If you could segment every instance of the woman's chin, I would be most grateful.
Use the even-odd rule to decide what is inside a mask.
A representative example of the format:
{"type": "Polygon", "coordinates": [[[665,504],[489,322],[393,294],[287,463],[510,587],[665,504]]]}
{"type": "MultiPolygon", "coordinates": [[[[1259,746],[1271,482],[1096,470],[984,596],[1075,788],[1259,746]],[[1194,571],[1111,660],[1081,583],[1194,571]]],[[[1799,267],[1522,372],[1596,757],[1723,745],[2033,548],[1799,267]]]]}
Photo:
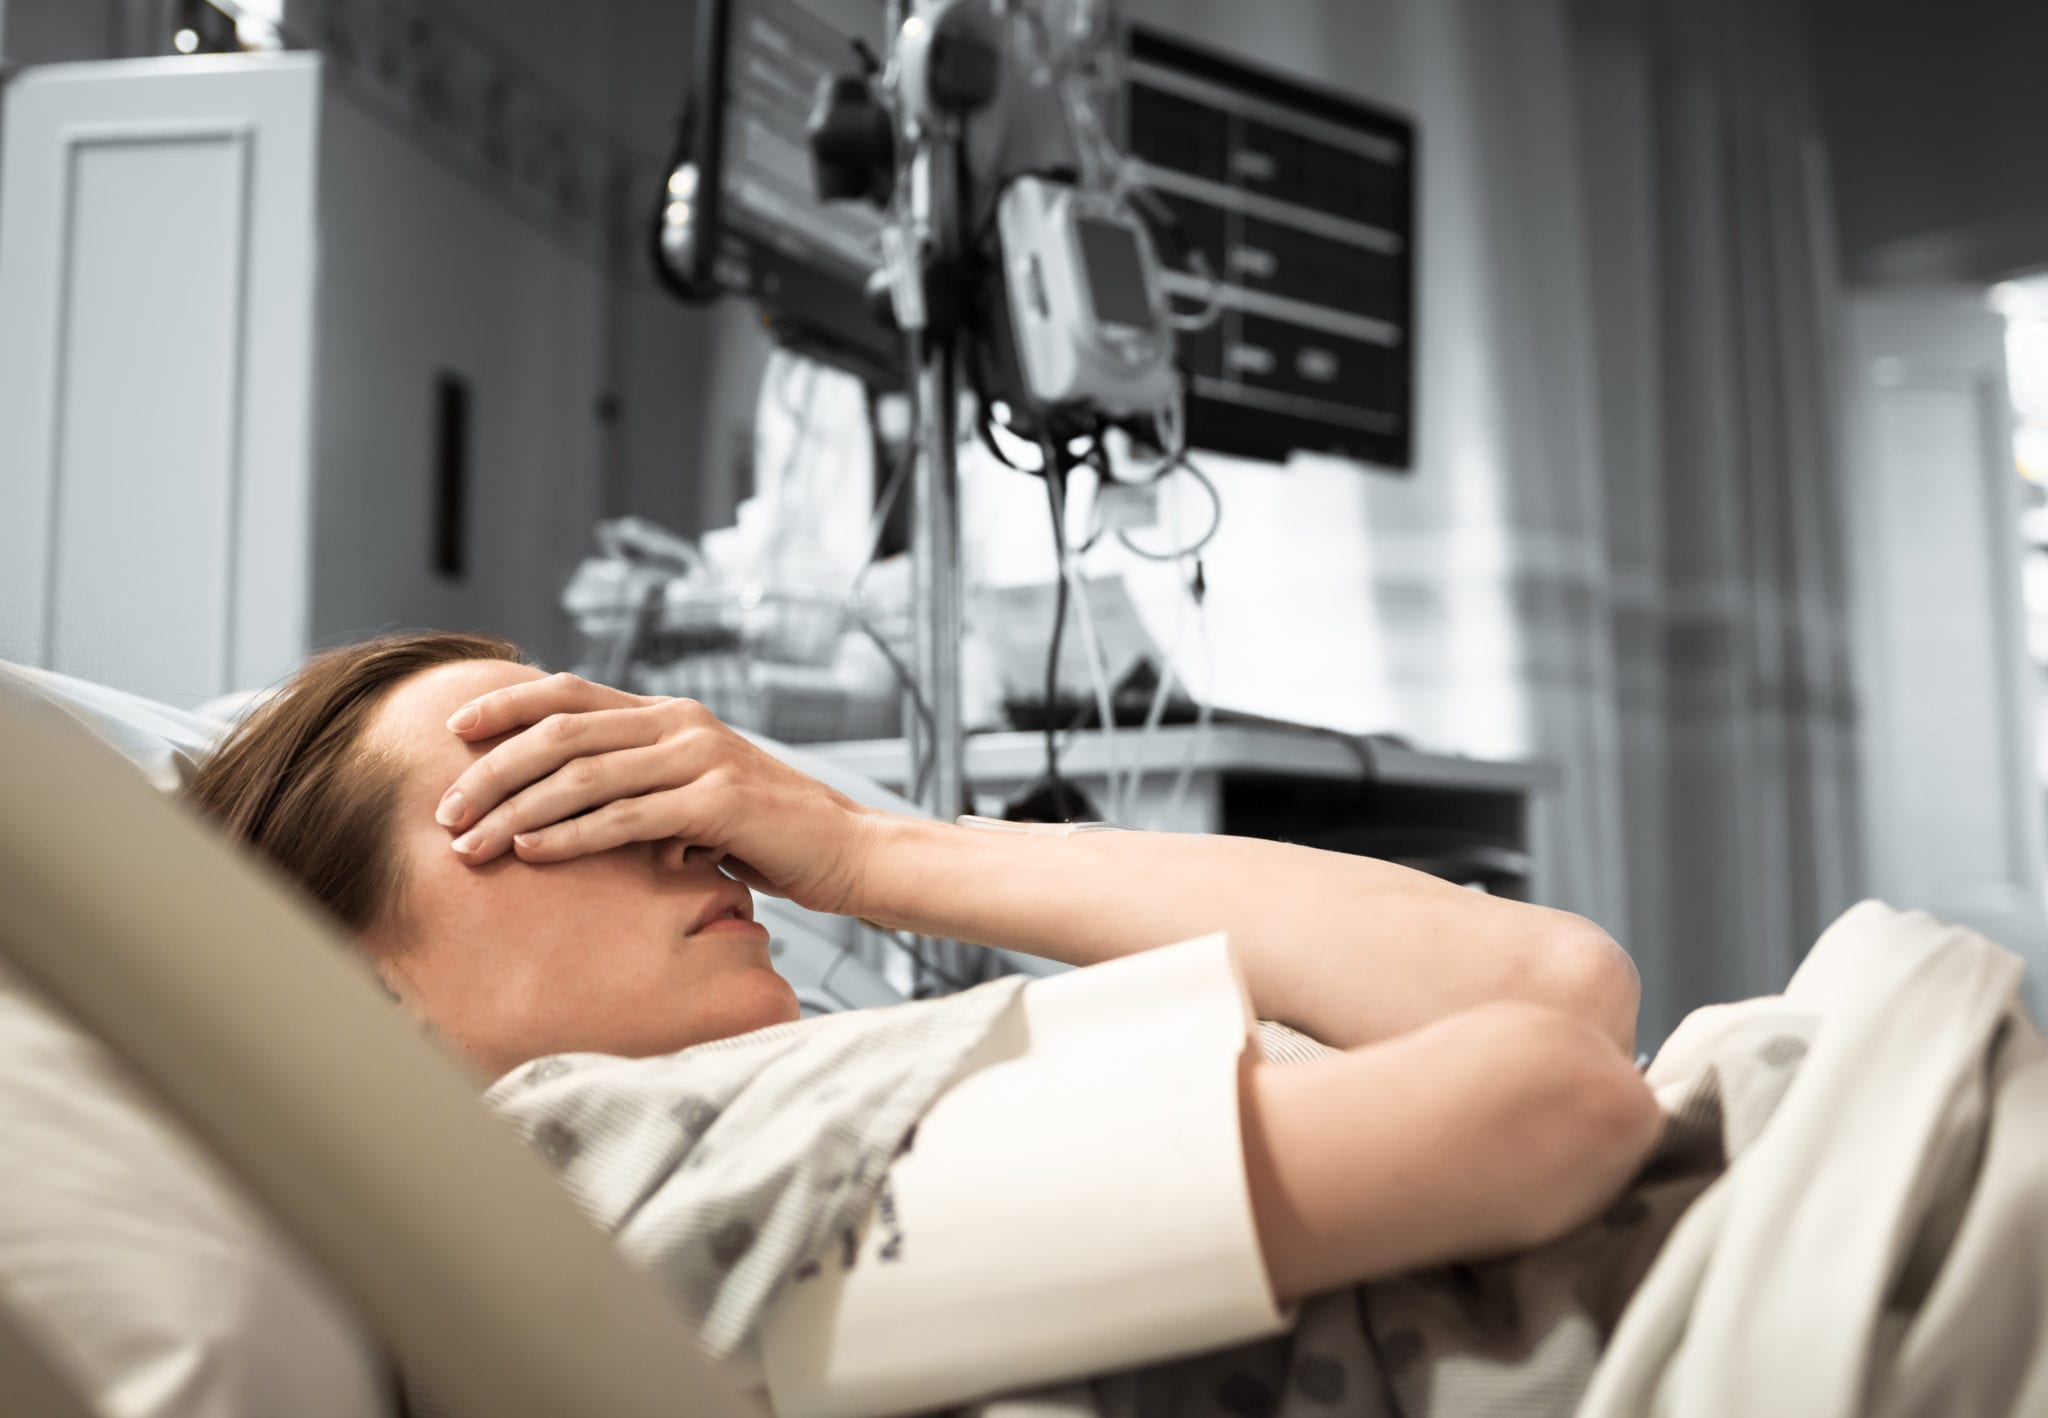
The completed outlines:
{"type": "Polygon", "coordinates": [[[729,1037],[801,1018],[801,1008],[793,987],[769,963],[765,939],[761,944],[759,963],[739,966],[700,986],[698,1024],[716,1031],[705,1035],[701,1041],[729,1037]]]}

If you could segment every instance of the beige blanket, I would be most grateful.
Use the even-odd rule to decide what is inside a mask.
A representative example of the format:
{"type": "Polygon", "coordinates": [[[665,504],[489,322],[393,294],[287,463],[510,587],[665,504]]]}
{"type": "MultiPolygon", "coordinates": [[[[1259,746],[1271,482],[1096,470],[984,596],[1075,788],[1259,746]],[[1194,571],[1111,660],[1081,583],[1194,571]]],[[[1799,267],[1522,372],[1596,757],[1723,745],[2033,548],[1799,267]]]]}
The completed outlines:
{"type": "Polygon", "coordinates": [[[2041,1328],[2048,1313],[2048,1043],[2019,1006],[2020,961],[1976,933],[1868,902],[1849,911],[1822,938],[1783,996],[1695,1014],[1661,1053],[1650,1075],[1664,1097],[1693,1105],[1717,1091],[1733,1093],[1773,1053],[1792,1054],[1798,1034],[1772,1035],[1775,1022],[1804,1023],[1809,1048],[1766,1129],[1758,1117],[1730,1139],[1736,1162],[1681,1220],[1616,1332],[1580,1413],[1631,1415],[2037,1414],[2048,1413],[2048,1353],[2041,1328]]]}

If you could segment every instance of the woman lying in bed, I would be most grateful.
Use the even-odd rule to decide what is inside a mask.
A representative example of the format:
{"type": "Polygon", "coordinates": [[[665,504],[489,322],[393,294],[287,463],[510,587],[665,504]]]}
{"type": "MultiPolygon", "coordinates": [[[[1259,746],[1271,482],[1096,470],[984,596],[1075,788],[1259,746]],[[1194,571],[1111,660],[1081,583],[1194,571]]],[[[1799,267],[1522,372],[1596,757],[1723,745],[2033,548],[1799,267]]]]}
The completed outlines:
{"type": "Polygon", "coordinates": [[[359,941],[388,986],[489,1077],[557,1053],[658,1056],[797,1019],[796,996],[774,970],[749,888],[909,932],[997,946],[1084,967],[1217,930],[1225,931],[1257,1016],[1288,1024],[1338,1051],[1311,1064],[1249,1067],[1239,1100],[1258,1253],[1282,1302],[1427,1263],[1522,1248],[1579,1226],[1613,1198],[1650,1149],[1659,1115],[1632,1062],[1637,980],[1627,956],[1599,929],[1569,914],[1476,894],[1383,862],[1259,840],[1137,832],[1044,837],[991,833],[872,810],[781,763],[689,701],[642,697],[532,668],[509,643],[463,634],[392,635],[321,655],[235,731],[187,790],[199,806],[305,886],[359,941]]]}

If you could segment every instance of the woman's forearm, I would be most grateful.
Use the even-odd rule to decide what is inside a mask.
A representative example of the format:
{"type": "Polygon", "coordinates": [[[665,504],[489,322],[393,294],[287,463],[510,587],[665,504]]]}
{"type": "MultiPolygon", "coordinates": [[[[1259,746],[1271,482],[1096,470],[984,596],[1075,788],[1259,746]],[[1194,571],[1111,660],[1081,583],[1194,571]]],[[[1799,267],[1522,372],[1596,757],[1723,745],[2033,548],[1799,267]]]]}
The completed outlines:
{"type": "Polygon", "coordinates": [[[1489,1000],[1521,999],[1563,1008],[1590,1020],[1625,1050],[1633,1048],[1636,995],[1634,968],[1610,938],[1577,916],[1466,890],[1419,872],[1372,859],[1249,838],[1144,832],[1088,833],[1062,837],[1003,834],[896,815],[876,815],[863,859],[858,915],[896,929],[996,946],[1076,965],[1105,961],[1210,931],[1225,930],[1245,971],[1255,1010],[1339,1048],[1373,1042],[1489,1000]]]}
{"type": "Polygon", "coordinates": [[[1284,1301],[1426,1264],[1481,1258],[1540,1244],[1585,1221],[1614,1197],[1651,1149],[1661,1124],[1656,1102],[1630,1062],[1613,1052],[1585,1022],[1539,1006],[1497,1002],[1456,1014],[1396,1039],[1305,1064],[1249,1066],[1241,1099],[1246,1168],[1261,1249],[1275,1293],[1284,1301]]]}

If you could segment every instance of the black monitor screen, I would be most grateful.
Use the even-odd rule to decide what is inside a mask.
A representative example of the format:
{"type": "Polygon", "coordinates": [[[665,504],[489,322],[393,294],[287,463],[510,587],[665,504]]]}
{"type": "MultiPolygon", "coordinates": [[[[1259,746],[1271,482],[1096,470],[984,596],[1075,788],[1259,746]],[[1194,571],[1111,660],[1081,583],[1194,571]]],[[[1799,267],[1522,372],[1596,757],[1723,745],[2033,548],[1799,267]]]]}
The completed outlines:
{"type": "Polygon", "coordinates": [[[1089,280],[1090,295],[1098,321],[1149,330],[1154,324],[1152,311],[1147,299],[1145,275],[1135,235],[1120,223],[1082,215],[1075,224],[1089,280]]]}
{"type": "Polygon", "coordinates": [[[854,61],[853,37],[879,46],[886,12],[880,0],[863,0],[830,6],[836,20],[824,19],[821,6],[798,0],[730,0],[721,183],[725,222],[796,256],[815,258],[861,280],[878,265],[881,214],[867,202],[821,202],[816,195],[806,129],[820,80],[848,70],[854,61]]]}
{"type": "Polygon", "coordinates": [[[856,69],[856,38],[874,52],[886,52],[884,0],[705,0],[693,107],[698,119],[691,146],[707,181],[705,269],[691,273],[697,287],[735,293],[753,300],[780,341],[847,368],[873,383],[901,383],[900,345],[892,332],[869,313],[864,285],[880,263],[881,213],[868,202],[819,200],[806,131],[821,81],[856,69]]]}
{"type": "Polygon", "coordinates": [[[1200,248],[1219,282],[1213,291],[1182,270],[1169,271],[1165,283],[1177,309],[1214,311],[1205,327],[1182,335],[1179,352],[1189,374],[1188,436],[1194,447],[1275,460],[1296,449],[1333,451],[1364,459],[1385,470],[1412,466],[1417,134],[1412,120],[1391,110],[1242,63],[1235,58],[1137,27],[1132,31],[1124,116],[1128,151],[1143,182],[1171,210],[1178,233],[1159,243],[1169,262],[1177,246],[1200,248]]]}

